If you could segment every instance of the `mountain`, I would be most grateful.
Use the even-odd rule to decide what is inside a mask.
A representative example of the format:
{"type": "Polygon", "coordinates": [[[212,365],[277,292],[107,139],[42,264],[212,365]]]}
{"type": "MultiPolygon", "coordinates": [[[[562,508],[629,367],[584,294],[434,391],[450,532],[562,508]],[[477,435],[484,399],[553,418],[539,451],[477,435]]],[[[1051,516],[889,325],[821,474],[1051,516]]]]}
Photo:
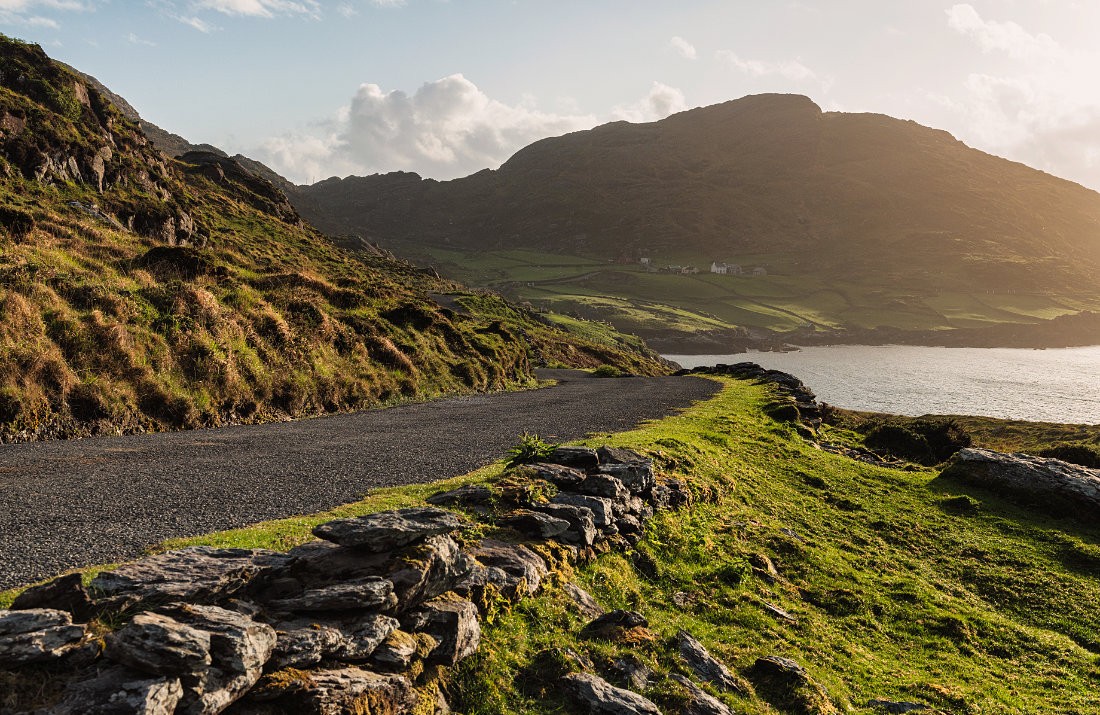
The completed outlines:
{"type": "MultiPolygon", "coordinates": [[[[357,233],[407,256],[422,253],[439,266],[448,249],[479,253],[520,249],[635,264],[646,256],[656,265],[692,264],[706,272],[712,262],[742,263],[784,279],[778,302],[764,307],[798,314],[785,329],[959,329],[1003,322],[1029,324],[1100,307],[1100,194],[1068,181],[968,147],[946,132],[881,115],[824,112],[806,96],[760,95],[681,113],[648,125],[620,122],[533,143],[497,169],[442,183],[406,173],[332,179],[289,192],[303,214],[329,233],[357,233]],[[956,295],[976,296],[994,304],[979,308],[949,305],[956,295]]],[[[666,295],[647,293],[636,276],[589,277],[580,292],[667,302],[666,295]]],[[[672,303],[686,308],[693,298],[670,287],[672,303]]],[[[715,314],[729,325],[748,325],[731,310],[715,314]]],[[[754,299],[753,290],[730,288],[730,298],[754,299]]],[[[701,295],[700,306],[716,301],[701,295]]]]}
{"type": "Polygon", "coordinates": [[[224,154],[185,144],[186,152],[176,160],[154,146],[123,99],[102,93],[89,78],[49,59],[40,47],[0,37],[0,367],[0,441],[194,427],[277,419],[364,407],[412,397],[529,385],[534,362],[596,366],[606,363],[640,373],[667,369],[652,353],[638,352],[638,342],[604,331],[585,338],[568,335],[536,315],[376,252],[343,250],[305,222],[275,185],[224,154]]]}

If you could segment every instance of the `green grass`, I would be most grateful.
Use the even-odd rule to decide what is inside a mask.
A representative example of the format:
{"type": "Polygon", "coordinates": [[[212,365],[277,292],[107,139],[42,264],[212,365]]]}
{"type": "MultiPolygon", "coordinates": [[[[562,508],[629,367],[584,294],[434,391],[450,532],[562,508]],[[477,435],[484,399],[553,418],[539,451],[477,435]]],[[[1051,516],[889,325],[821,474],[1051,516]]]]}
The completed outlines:
{"type": "MultiPolygon", "coordinates": [[[[656,671],[648,695],[671,713],[684,696],[666,674],[685,671],[671,641],[678,629],[686,629],[742,676],[760,655],[782,655],[802,663],[842,712],[871,713],[865,703],[875,698],[924,702],[953,713],[1095,713],[1100,707],[1100,611],[1100,529],[939,477],[934,470],[901,471],[873,467],[815,449],[791,429],[764,416],[762,409],[773,398],[768,387],[727,380],[722,393],[677,415],[625,433],[593,435],[586,443],[629,447],[651,453],[662,473],[687,480],[699,503],[680,512],[659,514],[648,525],[639,560],[613,552],[574,572],[559,572],[541,596],[494,612],[485,627],[480,651],[457,670],[450,692],[455,709],[468,714],[572,712],[555,680],[567,667],[569,649],[592,659],[599,671],[616,658],[633,653],[656,671]],[[581,638],[583,621],[556,584],[574,576],[606,607],[636,609],[648,618],[656,640],[635,646],[581,638]],[[755,575],[751,566],[762,555],[774,560],[782,579],[772,585],[755,575]],[[764,605],[785,609],[796,622],[775,617],[764,605]],[[954,508],[964,495],[970,510],[954,508]]],[[[326,513],[161,545],[160,549],[200,543],[223,546],[287,548],[309,538],[309,529],[321,520],[413,504],[434,491],[498,477],[503,468],[498,464],[450,482],[380,490],[359,503],[326,513]]],[[[738,712],[757,715],[782,713],[762,696],[718,695],[738,712]]]]}

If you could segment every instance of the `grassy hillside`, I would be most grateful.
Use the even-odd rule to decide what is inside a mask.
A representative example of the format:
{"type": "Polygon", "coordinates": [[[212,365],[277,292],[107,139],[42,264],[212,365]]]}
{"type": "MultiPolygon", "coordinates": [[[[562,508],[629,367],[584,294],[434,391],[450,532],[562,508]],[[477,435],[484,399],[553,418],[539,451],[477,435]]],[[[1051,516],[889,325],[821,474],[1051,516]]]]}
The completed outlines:
{"type": "MultiPolygon", "coordinates": [[[[654,671],[646,695],[676,713],[685,693],[667,675],[685,672],[674,647],[675,632],[685,628],[742,677],[760,656],[778,655],[798,661],[822,689],[792,700],[758,685],[745,694],[715,693],[739,714],[881,713],[867,704],[873,699],[918,702],[945,713],[1095,713],[1100,706],[1100,617],[1091,605],[1100,595],[1100,528],[946,479],[929,469],[906,471],[874,467],[813,448],[790,426],[766,418],[763,409],[773,398],[767,386],[728,380],[722,394],[679,415],[628,433],[594,436],[588,443],[631,447],[651,453],[664,473],[686,479],[698,501],[685,511],[657,515],[634,555],[607,554],[561,578],[575,578],[606,607],[635,609],[647,618],[655,639],[612,641],[581,637],[582,619],[560,586],[552,584],[541,596],[498,611],[485,629],[480,652],[454,672],[447,696],[458,713],[572,713],[556,679],[585,657],[604,675],[616,660],[632,656],[654,671]],[[764,556],[773,563],[778,575],[768,575],[764,556]]],[[[432,491],[499,477],[499,465],[447,484],[384,490],[333,514],[294,519],[178,543],[285,548],[308,539],[310,526],[324,519],[414,504],[432,491]]]]}
{"type": "Polygon", "coordinates": [[[191,153],[176,161],[158,152],[130,119],[71,70],[50,61],[40,48],[0,37],[3,73],[0,79],[0,440],[183,428],[294,417],[448,393],[509,388],[531,383],[531,364],[543,361],[591,367],[607,362],[635,372],[650,373],[666,369],[651,353],[638,353],[630,346],[573,337],[491,296],[472,296],[457,310],[429,294],[469,294],[459,285],[385,257],[341,250],[302,220],[280,192],[233,161],[210,153],[191,153]]]}
{"type": "MultiPolygon", "coordinates": [[[[1030,326],[1100,308],[1100,194],[1033,169],[971,149],[944,132],[879,115],[824,113],[806,97],[762,95],[681,113],[652,124],[615,123],[538,142],[520,151],[499,169],[443,183],[404,173],[328,180],[290,192],[297,206],[327,232],[363,234],[403,255],[427,255],[447,272],[485,285],[508,281],[523,299],[586,304],[624,329],[662,318],[667,306],[736,326],[763,330],[860,333],[868,330],[964,332],[985,327],[1030,326]],[[769,280],[644,275],[636,266],[642,256],[659,265],[695,265],[705,272],[713,261],[766,268],[769,280]],[[625,299],[648,315],[639,321],[610,305],[594,306],[591,296],[625,299]],[[549,255],[527,266],[499,264],[517,248],[549,255]],[[577,258],[605,262],[594,276],[565,268],[577,258]],[[460,252],[455,271],[448,266],[447,251],[460,252]],[[635,268],[607,270],[607,260],[635,268]]],[[[1046,343],[1070,340],[1083,324],[1064,325],[1046,343]]],[[[1007,345],[1018,339],[1010,329],[986,340],[1007,345]]],[[[1100,321],[1092,321],[1093,340],[1100,337],[1100,321]]]]}

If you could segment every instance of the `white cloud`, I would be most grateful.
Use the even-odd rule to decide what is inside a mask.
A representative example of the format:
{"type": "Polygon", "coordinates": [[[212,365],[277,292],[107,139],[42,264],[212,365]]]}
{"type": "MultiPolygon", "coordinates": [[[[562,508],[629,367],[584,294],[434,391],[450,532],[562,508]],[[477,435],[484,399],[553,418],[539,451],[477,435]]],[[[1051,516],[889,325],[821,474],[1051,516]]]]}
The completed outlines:
{"type": "Polygon", "coordinates": [[[1019,59],[1039,58],[1056,56],[1062,51],[1052,37],[1043,33],[1031,34],[1020,25],[1011,21],[995,21],[983,19],[971,4],[957,4],[946,10],[948,25],[952,30],[975,39],[984,52],[1001,51],[1019,59]]]}
{"type": "Polygon", "coordinates": [[[634,122],[648,122],[662,119],[672,114],[685,110],[687,106],[684,95],[680,90],[658,82],[654,82],[648,95],[635,104],[615,107],[611,113],[612,119],[634,122]]]}
{"type": "Polygon", "coordinates": [[[390,7],[388,8],[402,7],[407,4],[407,0],[370,0],[370,3],[378,7],[390,7]]]}
{"type": "Polygon", "coordinates": [[[127,40],[132,44],[152,47],[156,47],[156,43],[146,40],[132,32],[128,34],[127,40]]]}
{"type": "Polygon", "coordinates": [[[59,29],[60,25],[56,20],[36,13],[40,11],[85,11],[91,9],[90,4],[73,0],[0,0],[0,24],[40,28],[59,29]]]}
{"type": "Polygon", "coordinates": [[[201,32],[205,34],[209,34],[221,28],[211,24],[196,16],[185,16],[169,14],[170,18],[201,32]]]}
{"type": "Polygon", "coordinates": [[[742,73],[753,77],[780,76],[790,80],[799,81],[817,80],[817,74],[797,59],[772,62],[742,58],[734,52],[729,50],[720,50],[716,52],[716,58],[742,73]]]}
{"type": "Polygon", "coordinates": [[[670,46],[683,57],[690,60],[696,60],[698,56],[696,48],[690,43],[680,36],[674,36],[669,42],[670,46]]]}
{"type": "Polygon", "coordinates": [[[296,14],[314,17],[319,17],[321,8],[319,3],[315,0],[303,0],[299,2],[288,0],[201,0],[193,5],[198,9],[210,9],[229,15],[271,18],[277,15],[292,15],[296,14]]]}
{"type": "Polygon", "coordinates": [[[1100,90],[1094,80],[1095,67],[1100,66],[1100,51],[1069,51],[1048,35],[1032,33],[1016,22],[985,20],[970,4],[954,5],[947,12],[948,27],[969,38],[985,53],[1000,52],[1019,62],[1015,73],[993,74],[976,72],[968,74],[964,84],[965,96],[951,104],[950,109],[960,117],[966,130],[962,138],[990,151],[1079,182],[1100,189],[1100,90]]]}
{"type": "Polygon", "coordinates": [[[345,18],[350,18],[358,14],[357,10],[351,5],[347,3],[343,3],[337,6],[336,11],[338,14],[345,18]]]}
{"type": "MultiPolygon", "coordinates": [[[[443,180],[463,176],[487,168],[496,168],[518,150],[539,139],[591,127],[602,121],[598,116],[578,112],[558,113],[540,110],[531,97],[512,105],[493,99],[460,73],[425,84],[411,95],[401,91],[385,91],[376,84],[363,84],[349,103],[335,117],[299,134],[271,138],[251,153],[294,182],[312,182],[333,175],[363,174],[404,170],[443,180]]],[[[609,118],[639,122],[656,120],[687,107],[683,94],[677,89],[655,82],[646,96],[636,103],[615,107],[609,118]]]]}

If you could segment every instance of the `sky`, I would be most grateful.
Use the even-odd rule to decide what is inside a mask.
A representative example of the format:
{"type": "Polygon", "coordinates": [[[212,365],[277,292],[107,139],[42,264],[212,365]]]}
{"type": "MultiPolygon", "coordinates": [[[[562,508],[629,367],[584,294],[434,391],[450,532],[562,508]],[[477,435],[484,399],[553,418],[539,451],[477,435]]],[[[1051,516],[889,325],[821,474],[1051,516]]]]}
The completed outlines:
{"type": "Polygon", "coordinates": [[[135,106],[146,119],[195,143],[208,143],[258,159],[299,184],[336,176],[404,170],[443,180],[497,167],[517,150],[536,140],[617,120],[653,121],[678,111],[764,92],[805,93],[827,111],[878,112],[947,130],[967,144],[1100,190],[1100,4],[1095,0],[903,0],[723,0],[130,0],[0,0],[0,32],[42,45],[50,55],[96,77],[135,106]]]}

